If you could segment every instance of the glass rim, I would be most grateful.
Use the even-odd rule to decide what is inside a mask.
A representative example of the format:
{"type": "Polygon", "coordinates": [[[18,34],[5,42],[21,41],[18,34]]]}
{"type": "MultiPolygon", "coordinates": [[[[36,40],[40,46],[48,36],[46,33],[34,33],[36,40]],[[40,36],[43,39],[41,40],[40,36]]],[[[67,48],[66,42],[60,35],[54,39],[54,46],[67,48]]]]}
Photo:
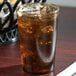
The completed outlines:
{"type": "Polygon", "coordinates": [[[59,11],[59,6],[55,4],[49,3],[39,3],[47,6],[48,5],[56,9],[52,11],[49,12],[52,13],[58,13],[59,11]]]}
{"type": "MultiPolygon", "coordinates": [[[[44,6],[44,5],[47,6],[47,5],[51,7],[55,8],[55,10],[49,12],[52,14],[60,12],[59,11],[59,6],[55,4],[48,3],[26,3],[22,5],[17,8],[18,9],[22,6],[28,5],[29,4],[29,5],[34,4],[40,4],[44,6]]],[[[16,9],[16,11],[17,11],[17,10],[16,9]]]]}
{"type": "Polygon", "coordinates": [[[55,4],[45,3],[45,4],[53,7],[57,9],[53,11],[49,11],[52,13],[58,13],[59,11],[59,6],[55,4]]]}

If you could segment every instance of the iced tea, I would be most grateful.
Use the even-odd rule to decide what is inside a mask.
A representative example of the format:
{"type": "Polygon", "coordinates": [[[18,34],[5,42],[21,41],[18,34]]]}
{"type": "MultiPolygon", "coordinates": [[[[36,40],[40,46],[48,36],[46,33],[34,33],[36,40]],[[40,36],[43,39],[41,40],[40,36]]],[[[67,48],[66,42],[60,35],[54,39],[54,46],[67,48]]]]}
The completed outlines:
{"type": "Polygon", "coordinates": [[[56,38],[56,34],[57,28],[56,24],[58,12],[58,8],[54,5],[42,4],[33,4],[29,3],[31,4],[26,4],[19,7],[17,14],[18,14],[18,20],[19,30],[20,40],[20,44],[21,56],[23,64],[23,70],[26,72],[34,74],[42,74],[47,73],[53,70],[54,66],[55,50],[56,38]]]}

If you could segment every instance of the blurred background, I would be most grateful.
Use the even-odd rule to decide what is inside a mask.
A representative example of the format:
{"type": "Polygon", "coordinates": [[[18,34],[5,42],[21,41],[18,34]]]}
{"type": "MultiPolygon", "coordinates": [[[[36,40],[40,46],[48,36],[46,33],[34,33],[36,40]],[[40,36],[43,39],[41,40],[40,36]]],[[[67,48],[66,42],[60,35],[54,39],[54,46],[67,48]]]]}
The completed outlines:
{"type": "MultiPolygon", "coordinates": [[[[72,7],[76,7],[76,0],[47,0],[47,3],[50,3],[48,2],[55,4],[62,6],[67,6],[72,7]]],[[[11,1],[13,3],[14,3],[18,0],[8,0],[11,1]]],[[[0,0],[0,2],[2,1],[4,0],[0,0]]],[[[28,0],[26,0],[26,1],[27,1],[28,0]]]]}
{"type": "Polygon", "coordinates": [[[55,4],[62,6],[75,7],[76,7],[76,0],[47,0],[48,4],[49,2],[55,4]]]}
{"type": "MultiPolygon", "coordinates": [[[[7,0],[10,1],[12,3],[14,3],[18,0],[7,0]]],[[[3,0],[0,0],[1,3],[3,0]]]]}

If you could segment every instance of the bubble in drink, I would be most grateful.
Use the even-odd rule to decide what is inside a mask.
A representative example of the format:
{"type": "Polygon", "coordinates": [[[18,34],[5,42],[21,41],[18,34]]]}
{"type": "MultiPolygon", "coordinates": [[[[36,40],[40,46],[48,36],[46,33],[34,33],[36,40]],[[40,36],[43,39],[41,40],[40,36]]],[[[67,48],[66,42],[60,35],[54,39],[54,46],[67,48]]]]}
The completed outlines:
{"type": "Polygon", "coordinates": [[[18,23],[19,27],[20,41],[21,42],[20,45],[22,59],[24,71],[35,74],[41,74],[49,72],[53,70],[52,68],[54,61],[55,50],[56,36],[56,21],[57,13],[54,13],[54,12],[56,9],[57,8],[52,5],[42,4],[38,4],[38,3],[36,4],[27,4],[19,7],[21,8],[18,8],[18,23]]]}

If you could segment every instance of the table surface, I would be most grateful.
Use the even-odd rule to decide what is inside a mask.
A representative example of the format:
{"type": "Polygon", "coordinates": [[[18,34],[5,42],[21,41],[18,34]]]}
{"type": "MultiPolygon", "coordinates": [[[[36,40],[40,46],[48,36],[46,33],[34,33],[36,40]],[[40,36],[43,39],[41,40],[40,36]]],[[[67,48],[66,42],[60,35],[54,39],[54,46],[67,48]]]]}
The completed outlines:
{"type": "MultiPolygon", "coordinates": [[[[58,24],[58,31],[57,42],[56,51],[55,66],[55,73],[57,74],[63,70],[68,66],[71,64],[75,61],[76,61],[76,8],[70,7],[60,7],[60,10],[58,24]]],[[[6,45],[0,47],[0,76],[23,76],[22,73],[23,73],[22,70],[21,61],[19,47],[19,43],[17,40],[16,42],[6,45]]]]}

